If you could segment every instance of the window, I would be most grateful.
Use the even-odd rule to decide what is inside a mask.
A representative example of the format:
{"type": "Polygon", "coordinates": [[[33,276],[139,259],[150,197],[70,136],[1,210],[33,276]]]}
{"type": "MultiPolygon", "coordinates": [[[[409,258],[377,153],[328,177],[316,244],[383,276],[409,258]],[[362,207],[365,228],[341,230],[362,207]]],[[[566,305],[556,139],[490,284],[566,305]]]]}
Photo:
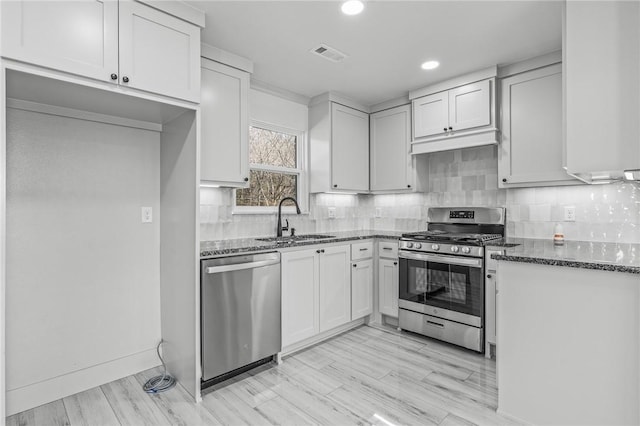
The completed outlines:
{"type": "Polygon", "coordinates": [[[303,133],[262,123],[254,123],[249,130],[249,187],[244,189],[237,189],[235,196],[235,212],[246,213],[273,212],[282,198],[289,196],[296,198],[302,210],[306,207],[306,188],[303,170],[303,133]]]}

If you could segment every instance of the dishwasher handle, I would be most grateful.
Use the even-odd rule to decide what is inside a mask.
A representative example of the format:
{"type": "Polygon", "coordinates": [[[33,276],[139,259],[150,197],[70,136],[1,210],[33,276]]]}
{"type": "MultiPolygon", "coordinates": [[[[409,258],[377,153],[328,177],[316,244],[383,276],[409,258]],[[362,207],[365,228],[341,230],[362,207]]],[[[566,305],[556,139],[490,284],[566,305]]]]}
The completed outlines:
{"type": "Polygon", "coordinates": [[[215,266],[205,268],[205,273],[210,274],[225,272],[257,268],[262,267],[279,264],[281,260],[277,259],[278,260],[265,260],[243,263],[231,264],[227,265],[215,266]]]}

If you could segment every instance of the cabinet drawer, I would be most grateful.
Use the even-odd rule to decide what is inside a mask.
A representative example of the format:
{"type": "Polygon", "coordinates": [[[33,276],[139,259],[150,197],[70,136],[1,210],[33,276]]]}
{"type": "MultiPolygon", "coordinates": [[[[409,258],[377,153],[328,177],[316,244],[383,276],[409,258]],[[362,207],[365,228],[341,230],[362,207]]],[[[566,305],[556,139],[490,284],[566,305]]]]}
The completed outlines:
{"type": "Polygon", "coordinates": [[[356,260],[370,258],[373,256],[373,241],[368,241],[370,242],[356,243],[351,245],[351,259],[356,260]]]}
{"type": "Polygon", "coordinates": [[[378,253],[379,257],[388,258],[398,258],[398,243],[394,242],[378,242],[378,253]]]}

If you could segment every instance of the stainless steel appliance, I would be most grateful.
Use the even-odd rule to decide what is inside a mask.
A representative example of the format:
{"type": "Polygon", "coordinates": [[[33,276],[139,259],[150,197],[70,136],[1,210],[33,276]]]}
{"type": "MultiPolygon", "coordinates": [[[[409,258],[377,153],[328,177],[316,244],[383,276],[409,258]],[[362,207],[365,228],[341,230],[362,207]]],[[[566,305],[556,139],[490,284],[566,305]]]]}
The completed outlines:
{"type": "Polygon", "coordinates": [[[501,208],[476,208],[430,208],[427,215],[428,221],[426,231],[401,235],[399,246],[399,328],[411,331],[459,345],[480,352],[484,350],[483,334],[485,297],[484,247],[488,241],[504,238],[505,210],[501,208]]]}
{"type": "Polygon", "coordinates": [[[281,307],[280,254],[276,252],[259,254],[225,257],[201,260],[201,330],[202,376],[203,388],[226,379],[256,366],[270,361],[281,349],[281,307]]]}

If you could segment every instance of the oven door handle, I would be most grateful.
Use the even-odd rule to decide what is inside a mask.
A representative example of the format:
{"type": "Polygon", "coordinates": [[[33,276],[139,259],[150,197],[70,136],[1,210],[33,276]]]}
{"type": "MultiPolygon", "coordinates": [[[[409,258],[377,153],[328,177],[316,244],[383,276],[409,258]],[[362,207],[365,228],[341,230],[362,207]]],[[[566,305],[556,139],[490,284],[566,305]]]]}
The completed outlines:
{"type": "Polygon", "coordinates": [[[427,254],[417,253],[400,250],[398,254],[399,258],[422,261],[426,261],[450,264],[460,266],[466,266],[478,268],[482,268],[482,259],[467,258],[463,257],[442,255],[427,254]]]}

